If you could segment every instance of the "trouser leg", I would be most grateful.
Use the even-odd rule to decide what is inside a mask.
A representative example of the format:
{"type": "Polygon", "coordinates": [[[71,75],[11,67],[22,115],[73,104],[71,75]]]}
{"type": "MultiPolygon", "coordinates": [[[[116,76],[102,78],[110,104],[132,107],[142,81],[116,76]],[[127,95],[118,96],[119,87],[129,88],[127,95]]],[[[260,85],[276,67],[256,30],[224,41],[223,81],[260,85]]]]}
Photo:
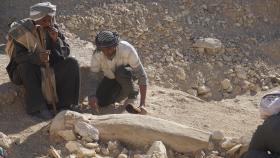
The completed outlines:
{"type": "Polygon", "coordinates": [[[106,77],[104,77],[99,85],[96,94],[96,98],[97,96],[99,106],[106,106],[115,103],[116,99],[119,94],[121,90],[121,88],[117,81],[114,79],[110,79],[106,77]]]}
{"type": "Polygon", "coordinates": [[[135,85],[133,81],[132,73],[131,72],[131,67],[121,66],[117,68],[115,72],[116,80],[119,84],[121,88],[121,89],[120,93],[116,101],[119,102],[125,99],[126,98],[134,100],[137,99],[138,93],[139,95],[138,89],[135,85]]]}
{"type": "Polygon", "coordinates": [[[46,107],[46,103],[42,93],[41,86],[41,74],[40,67],[36,65],[28,63],[23,63],[19,65],[18,65],[16,70],[18,74],[19,79],[21,79],[21,81],[25,89],[25,96],[26,110],[28,114],[36,113],[46,107]]]}
{"type": "Polygon", "coordinates": [[[59,101],[57,105],[58,110],[61,109],[70,108],[71,105],[76,105],[79,103],[80,83],[80,74],[79,65],[76,59],[72,58],[66,58],[66,59],[62,61],[55,65],[54,64],[54,69],[56,81],[56,88],[59,101]]]}

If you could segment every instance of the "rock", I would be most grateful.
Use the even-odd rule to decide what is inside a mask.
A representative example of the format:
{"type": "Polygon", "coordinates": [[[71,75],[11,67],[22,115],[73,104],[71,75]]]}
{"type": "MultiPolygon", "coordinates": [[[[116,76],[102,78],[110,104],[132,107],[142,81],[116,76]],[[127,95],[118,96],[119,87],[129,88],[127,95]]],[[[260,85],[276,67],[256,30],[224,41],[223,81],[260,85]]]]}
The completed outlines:
{"type": "Polygon", "coordinates": [[[211,91],[210,88],[206,87],[208,86],[202,85],[204,86],[199,86],[197,91],[198,93],[198,95],[204,95],[210,92],[211,91]]]}
{"type": "Polygon", "coordinates": [[[92,149],[97,148],[99,145],[96,143],[86,143],[84,146],[87,148],[92,149]]]}
{"type": "Polygon", "coordinates": [[[73,131],[74,130],[60,130],[62,131],[58,131],[58,135],[62,137],[64,140],[68,141],[72,141],[76,140],[76,137],[73,131]]]}
{"type": "Polygon", "coordinates": [[[174,60],[172,56],[167,56],[166,58],[165,56],[165,61],[169,63],[175,62],[174,61],[174,60]]]}
{"type": "Polygon", "coordinates": [[[100,147],[96,147],[98,148],[95,148],[96,153],[100,153],[101,151],[100,147]]]}
{"type": "Polygon", "coordinates": [[[177,56],[183,59],[184,57],[183,53],[182,55],[177,49],[175,52],[177,56]]]}
{"type": "Polygon", "coordinates": [[[79,151],[79,149],[83,147],[81,144],[75,141],[68,141],[70,142],[66,143],[65,148],[66,146],[66,150],[67,148],[70,153],[71,153],[79,151]]]}
{"type": "Polygon", "coordinates": [[[207,10],[207,6],[208,5],[204,4],[200,7],[203,8],[205,10],[207,10]]]}
{"type": "Polygon", "coordinates": [[[227,55],[223,55],[223,60],[226,62],[231,62],[232,61],[232,57],[227,55]]]}
{"type": "MultiPolygon", "coordinates": [[[[53,120],[50,129],[50,133],[57,133],[57,131],[52,131],[58,128],[54,128],[52,126],[53,124],[57,127],[61,122],[63,127],[64,122],[59,121],[62,119],[66,122],[69,122],[69,127],[76,122],[84,120],[86,122],[95,126],[99,131],[101,133],[100,138],[103,140],[118,140],[124,143],[131,144],[136,146],[143,147],[148,144],[151,144],[155,141],[160,140],[168,146],[175,151],[180,152],[185,152],[196,151],[207,147],[208,145],[209,133],[196,129],[185,126],[174,122],[168,121],[162,119],[144,115],[119,114],[103,115],[99,115],[81,114],[77,112],[69,111],[61,111],[53,120]],[[128,135],[127,131],[134,133],[133,135],[128,135]]],[[[60,128],[59,130],[64,130],[60,128]]]]}
{"type": "Polygon", "coordinates": [[[270,89],[269,88],[268,86],[263,86],[262,89],[262,91],[266,91],[270,89]]]}
{"type": "Polygon", "coordinates": [[[10,146],[12,143],[12,142],[8,136],[1,132],[0,133],[0,147],[2,147],[6,149],[10,148],[10,146]]]}
{"type": "Polygon", "coordinates": [[[247,79],[247,75],[245,71],[240,71],[242,72],[237,72],[236,75],[237,77],[244,80],[247,79]]]}
{"type": "Polygon", "coordinates": [[[118,141],[109,141],[108,144],[108,148],[111,152],[112,151],[119,148],[120,145],[118,141]]]}
{"type": "Polygon", "coordinates": [[[228,79],[223,79],[225,80],[221,81],[222,88],[228,92],[231,92],[233,88],[232,87],[231,81],[228,79]]]}
{"type": "Polygon", "coordinates": [[[250,82],[246,80],[242,80],[240,83],[240,87],[245,90],[248,90],[250,86],[251,83],[250,82]]]}
{"type": "Polygon", "coordinates": [[[110,151],[110,155],[113,157],[118,157],[118,155],[122,152],[118,149],[116,149],[112,151],[108,150],[110,151]]]}
{"type": "Polygon", "coordinates": [[[213,140],[222,141],[224,139],[224,135],[223,132],[219,131],[215,131],[213,132],[212,132],[210,136],[213,140]]]}
{"type": "Polygon", "coordinates": [[[220,150],[220,145],[224,138],[224,136],[223,132],[219,131],[215,131],[213,132],[212,132],[209,138],[209,143],[208,148],[210,151],[219,150],[220,150]]]}
{"type": "Polygon", "coordinates": [[[128,150],[125,148],[124,147],[121,153],[124,154],[128,154],[128,150]]]}
{"type": "Polygon", "coordinates": [[[101,148],[101,153],[106,156],[110,155],[109,149],[107,148],[101,148]]]}
{"type": "Polygon", "coordinates": [[[68,20],[68,22],[67,20],[65,24],[66,26],[67,27],[70,29],[75,29],[75,25],[73,21],[68,20]]]}
{"type": "Polygon", "coordinates": [[[119,154],[118,158],[126,158],[129,157],[125,154],[119,154]]]}
{"type": "Polygon", "coordinates": [[[215,155],[216,154],[212,154],[206,157],[207,158],[223,158],[223,157],[215,155]]]}
{"type": "Polygon", "coordinates": [[[88,138],[92,140],[93,140],[97,141],[99,138],[99,133],[98,129],[91,125],[85,122],[82,122],[80,121],[76,123],[75,126],[75,132],[79,134],[81,136],[88,140],[88,138]]]}
{"type": "Polygon", "coordinates": [[[189,89],[188,88],[187,93],[191,95],[196,96],[198,95],[197,90],[193,89],[189,89]]]}
{"type": "Polygon", "coordinates": [[[224,52],[223,51],[223,46],[221,41],[217,39],[213,38],[201,38],[197,40],[193,45],[193,47],[200,48],[204,48],[205,52],[214,53],[224,52]]]}
{"type": "Polygon", "coordinates": [[[237,65],[234,69],[236,73],[236,76],[239,78],[244,80],[247,79],[247,74],[243,67],[239,65],[237,65]]]}
{"type": "Polygon", "coordinates": [[[254,84],[250,84],[249,87],[250,91],[254,92],[258,92],[258,86],[254,84]]]}
{"type": "Polygon", "coordinates": [[[168,158],[175,158],[175,154],[174,151],[169,149],[168,152],[168,158]]]}
{"type": "Polygon", "coordinates": [[[164,144],[160,141],[155,141],[150,148],[147,153],[147,155],[151,155],[153,157],[152,155],[157,155],[157,158],[168,158],[167,155],[166,149],[164,144]]]}
{"type": "Polygon", "coordinates": [[[178,67],[177,70],[178,70],[176,74],[176,77],[180,80],[185,80],[186,78],[186,74],[183,68],[178,67]]]}
{"type": "Polygon", "coordinates": [[[194,24],[193,23],[191,19],[191,16],[188,16],[187,19],[188,24],[190,25],[194,24]]]}
{"type": "Polygon", "coordinates": [[[227,154],[231,156],[235,154],[237,151],[241,149],[242,145],[243,144],[238,144],[236,145],[226,152],[227,154]]]}
{"type": "Polygon", "coordinates": [[[197,51],[200,53],[205,53],[205,48],[197,48],[197,51]]]}
{"type": "Polygon", "coordinates": [[[233,147],[237,144],[232,138],[226,138],[226,139],[221,145],[222,148],[225,149],[229,149],[233,147]]]}
{"type": "MultiPolygon", "coordinates": [[[[60,137],[58,134],[59,131],[62,130],[66,130],[65,124],[64,115],[56,115],[55,119],[53,119],[51,125],[50,129],[50,133],[51,137],[55,138],[55,137],[59,136],[60,137]]],[[[64,112],[66,112],[65,110],[64,112]]]]}
{"type": "Polygon", "coordinates": [[[96,154],[95,157],[96,158],[110,158],[108,157],[104,157],[100,155],[96,154]]]}
{"type": "Polygon", "coordinates": [[[196,152],[194,153],[194,157],[197,158],[202,158],[206,157],[206,155],[204,151],[202,150],[198,152],[196,152]]]}
{"type": "Polygon", "coordinates": [[[90,157],[95,156],[95,150],[91,149],[84,148],[79,142],[73,141],[69,141],[65,146],[67,150],[71,153],[78,153],[79,156],[85,157],[90,156],[90,157]]]}
{"type": "Polygon", "coordinates": [[[95,150],[91,149],[89,149],[82,147],[83,148],[79,148],[77,152],[80,157],[94,157],[96,153],[95,154],[95,150]]]}
{"type": "Polygon", "coordinates": [[[150,155],[146,155],[136,154],[132,157],[135,158],[151,158],[151,156],[150,155]]]}
{"type": "Polygon", "coordinates": [[[74,154],[69,155],[65,157],[67,158],[76,158],[78,157],[74,154]]]}
{"type": "Polygon", "coordinates": [[[171,65],[167,67],[168,74],[169,72],[171,76],[176,77],[176,80],[185,80],[186,78],[186,74],[184,69],[178,66],[171,65]]]}

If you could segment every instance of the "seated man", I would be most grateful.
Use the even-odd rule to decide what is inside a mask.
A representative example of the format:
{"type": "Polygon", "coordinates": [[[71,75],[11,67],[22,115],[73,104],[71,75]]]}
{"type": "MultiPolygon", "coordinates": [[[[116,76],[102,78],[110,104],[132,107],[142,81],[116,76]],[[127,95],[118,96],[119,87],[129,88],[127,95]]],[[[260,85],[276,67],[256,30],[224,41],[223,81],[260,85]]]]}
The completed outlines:
{"type": "Polygon", "coordinates": [[[276,115],[270,116],[270,117],[266,119],[262,125],[258,126],[258,127],[253,136],[250,144],[249,147],[248,152],[241,158],[278,158],[280,155],[280,134],[279,136],[280,128],[280,113],[276,115]],[[269,152],[271,153],[269,155],[268,151],[269,152]]]}
{"type": "Polygon", "coordinates": [[[23,85],[25,89],[25,95],[26,109],[28,114],[37,116],[46,119],[48,119],[52,117],[48,107],[50,103],[46,101],[46,96],[44,92],[45,88],[42,83],[48,76],[44,75],[47,65],[49,68],[50,72],[53,83],[53,91],[56,98],[56,106],[57,110],[67,109],[72,105],[77,105],[79,98],[80,78],[78,62],[75,59],[68,57],[70,53],[69,46],[65,41],[65,36],[59,31],[55,20],[56,6],[48,2],[34,4],[30,9],[30,18],[24,19],[18,22],[14,22],[11,26],[8,36],[9,37],[6,48],[6,52],[10,55],[10,62],[6,69],[12,82],[18,85],[23,85]]]}
{"type": "Polygon", "coordinates": [[[263,124],[258,126],[258,127],[253,136],[250,143],[248,151],[242,158],[276,158],[280,157],[280,134],[279,136],[280,130],[280,92],[276,90],[276,92],[269,93],[263,97],[262,98],[260,104],[260,109],[261,119],[265,119],[263,124]]]}
{"type": "Polygon", "coordinates": [[[92,57],[91,66],[91,70],[93,73],[95,81],[94,80],[95,85],[94,85],[92,94],[89,97],[89,104],[94,108],[105,106],[112,104],[116,102],[120,102],[126,99],[124,104],[129,112],[134,113],[144,113],[146,112],[144,108],[145,104],[147,85],[147,76],[142,64],[135,49],[132,45],[125,41],[121,41],[117,33],[109,31],[101,31],[96,37],[95,41],[97,50],[102,52],[96,52],[92,57]],[[134,76],[138,81],[141,96],[140,101],[139,107],[136,107],[135,102],[137,98],[138,94],[138,88],[134,84],[133,80],[134,76]],[[104,76],[102,80],[103,74],[104,76]]]}

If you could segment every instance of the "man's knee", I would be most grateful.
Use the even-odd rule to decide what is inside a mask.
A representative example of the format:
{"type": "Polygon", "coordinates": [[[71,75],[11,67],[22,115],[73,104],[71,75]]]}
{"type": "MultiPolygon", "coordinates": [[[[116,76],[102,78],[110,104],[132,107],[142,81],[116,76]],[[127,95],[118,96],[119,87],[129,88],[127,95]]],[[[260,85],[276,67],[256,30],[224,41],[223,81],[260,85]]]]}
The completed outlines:
{"type": "Polygon", "coordinates": [[[64,64],[68,66],[66,67],[73,68],[79,68],[79,64],[77,60],[75,58],[69,57],[64,60],[64,64]]]}
{"type": "Polygon", "coordinates": [[[22,63],[17,66],[17,71],[18,69],[20,73],[28,74],[29,73],[35,72],[40,70],[40,67],[36,65],[29,63],[25,62],[27,63],[22,63]]]}
{"type": "Polygon", "coordinates": [[[17,71],[16,69],[18,77],[19,78],[24,82],[26,80],[31,80],[36,78],[36,79],[40,78],[41,75],[40,66],[34,65],[35,64],[26,63],[22,63],[17,66],[17,71]]]}
{"type": "Polygon", "coordinates": [[[132,69],[130,67],[126,66],[120,66],[116,68],[115,72],[115,76],[117,80],[120,79],[132,79],[132,69]]]}

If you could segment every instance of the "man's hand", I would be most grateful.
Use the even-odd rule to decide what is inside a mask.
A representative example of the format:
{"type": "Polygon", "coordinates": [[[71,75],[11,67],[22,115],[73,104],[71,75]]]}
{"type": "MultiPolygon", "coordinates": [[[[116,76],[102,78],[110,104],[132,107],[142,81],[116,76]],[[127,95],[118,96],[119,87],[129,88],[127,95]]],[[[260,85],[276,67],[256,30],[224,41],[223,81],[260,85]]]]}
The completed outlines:
{"type": "Polygon", "coordinates": [[[45,51],[47,52],[43,52],[39,53],[40,62],[43,63],[47,63],[49,60],[49,51],[45,51]]]}
{"type": "Polygon", "coordinates": [[[49,34],[53,42],[56,42],[58,37],[58,30],[55,28],[53,27],[49,29],[49,34]]]}
{"type": "Polygon", "coordinates": [[[88,98],[89,104],[96,112],[99,112],[98,100],[97,97],[93,96],[88,98]]]}

